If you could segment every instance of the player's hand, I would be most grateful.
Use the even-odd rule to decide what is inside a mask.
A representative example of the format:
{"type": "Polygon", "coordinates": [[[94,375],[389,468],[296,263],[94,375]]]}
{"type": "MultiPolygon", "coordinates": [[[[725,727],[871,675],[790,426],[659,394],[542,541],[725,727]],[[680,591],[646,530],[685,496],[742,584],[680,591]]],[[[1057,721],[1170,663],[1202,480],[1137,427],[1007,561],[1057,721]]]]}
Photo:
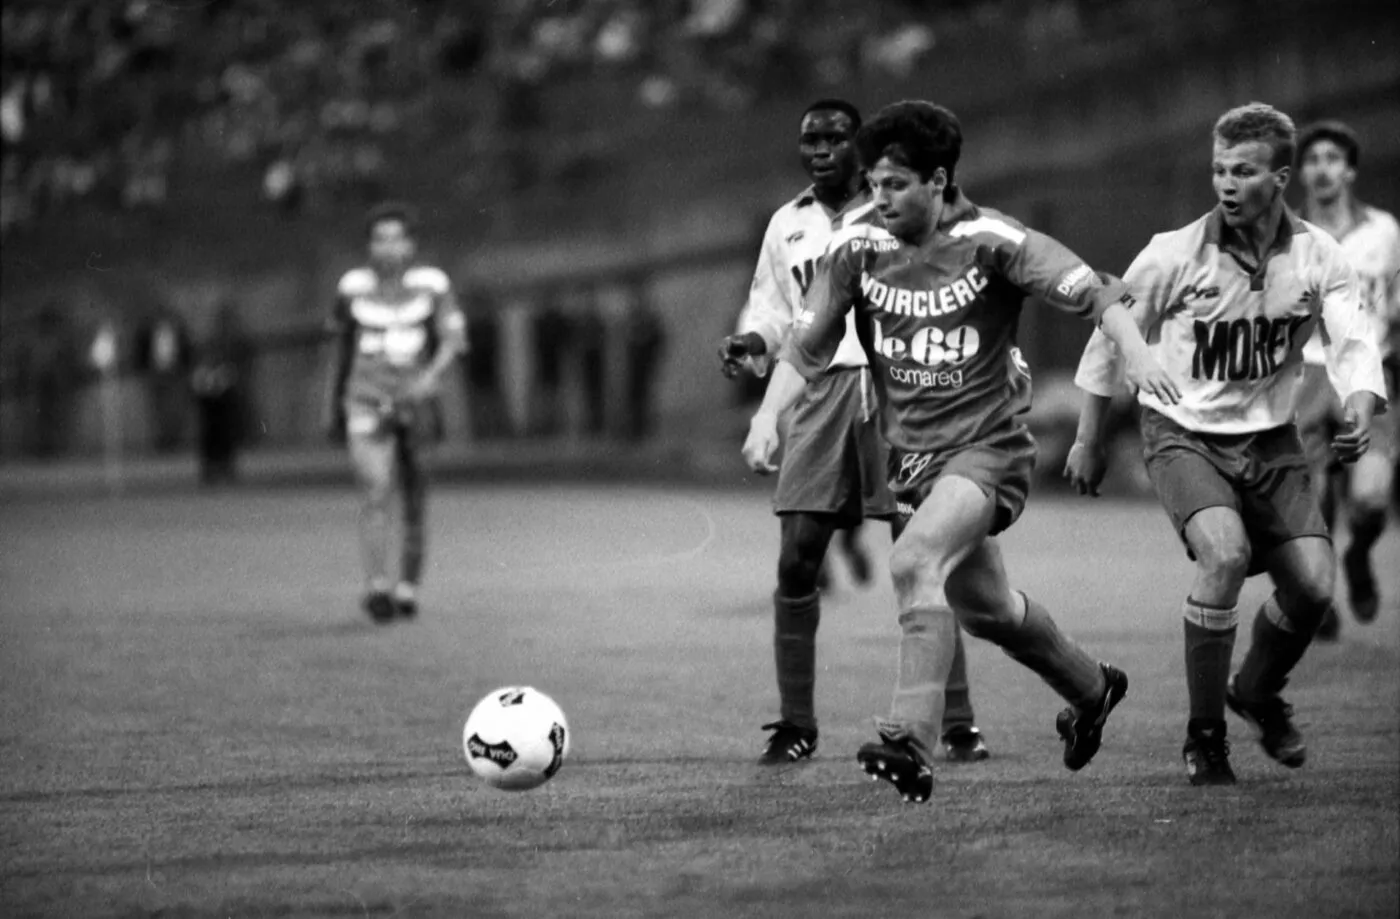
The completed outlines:
{"type": "Polygon", "coordinates": [[[761,356],[767,352],[766,341],[756,331],[725,337],[719,349],[722,372],[726,378],[733,379],[741,369],[743,359],[761,356]]]}
{"type": "Polygon", "coordinates": [[[1107,459],[1106,452],[1101,444],[1076,440],[1069,452],[1063,474],[1070,482],[1077,494],[1099,497],[1099,487],[1107,471],[1107,459]]]}
{"type": "Polygon", "coordinates": [[[1354,408],[1347,408],[1344,414],[1342,432],[1333,439],[1331,446],[1340,461],[1347,464],[1355,463],[1370,447],[1370,419],[1364,416],[1354,408]]]}
{"type": "Polygon", "coordinates": [[[743,455],[746,463],[752,471],[762,475],[772,474],[778,467],[771,461],[780,443],[776,418],[765,412],[758,412],[751,421],[750,428],[743,449],[743,455]]]}
{"type": "Polygon", "coordinates": [[[1168,405],[1176,404],[1180,399],[1180,389],[1170,375],[1150,352],[1144,352],[1140,357],[1126,360],[1125,371],[1128,381],[1140,390],[1149,393],[1161,402],[1168,405]]]}

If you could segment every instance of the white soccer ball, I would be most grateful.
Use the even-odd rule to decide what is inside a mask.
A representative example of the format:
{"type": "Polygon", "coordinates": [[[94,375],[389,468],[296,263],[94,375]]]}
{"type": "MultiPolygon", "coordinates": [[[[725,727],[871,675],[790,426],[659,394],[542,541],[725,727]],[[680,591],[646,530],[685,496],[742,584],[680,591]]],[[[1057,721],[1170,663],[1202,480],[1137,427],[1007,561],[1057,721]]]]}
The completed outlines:
{"type": "Polygon", "coordinates": [[[528,790],[543,784],[559,770],[569,751],[570,732],[563,711],[549,696],[527,685],[498,688],[486,696],[472,709],[463,729],[463,744],[467,761],[472,770],[488,784],[504,790],[528,790]]]}

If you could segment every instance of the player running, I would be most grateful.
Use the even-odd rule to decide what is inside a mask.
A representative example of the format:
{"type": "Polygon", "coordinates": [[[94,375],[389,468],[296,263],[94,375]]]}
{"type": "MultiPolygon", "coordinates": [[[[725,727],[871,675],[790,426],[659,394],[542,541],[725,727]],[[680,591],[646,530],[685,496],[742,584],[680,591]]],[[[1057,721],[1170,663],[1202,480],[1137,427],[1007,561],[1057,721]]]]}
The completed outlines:
{"type": "MultiPolygon", "coordinates": [[[[810,758],[817,748],[818,728],[813,702],[820,603],[819,576],[835,531],[851,532],[863,518],[892,519],[896,508],[886,481],[887,449],[880,438],[867,358],[856,335],[852,316],[834,356],[791,412],[774,502],[781,533],[777,588],[774,594],[774,645],[781,719],[763,727],[770,734],[759,762],[781,764],[810,758]]],[[[824,99],[811,104],[801,117],[798,155],[813,184],[774,213],[768,225],[749,297],[734,334],[719,348],[724,372],[731,379],[743,365],[762,376],[785,339],[834,232],[877,219],[870,192],[857,163],[853,140],[862,120],[856,107],[844,100],[824,99]]],[[[946,758],[954,762],[983,760],[990,754],[974,721],[961,636],[957,635],[941,733],[946,758]]]]}
{"type": "MultiPolygon", "coordinates": [[[[1160,500],[1196,563],[1196,577],[1184,605],[1186,675],[1190,708],[1183,758],[1192,785],[1233,784],[1224,714],[1227,705],[1256,729],[1266,755],[1293,769],[1304,764],[1307,749],[1280,694],[1333,600],[1334,555],[1291,412],[1305,343],[1315,332],[1322,340],[1328,375],[1344,406],[1343,428],[1330,445],[1340,460],[1351,463],[1367,451],[1372,415],[1385,401],[1378,348],[1354,271],[1331,235],[1291,214],[1283,204],[1297,135],[1289,117],[1265,104],[1253,103],[1224,113],[1214,127],[1213,182],[1218,204],[1211,212],[1181,229],[1156,235],[1130,266],[1125,279],[1137,299],[1132,311],[1159,359],[1184,378],[1180,403],[1165,402],[1150,388],[1138,393],[1146,466],[1160,500]],[[1254,618],[1252,644],[1233,680],[1228,678],[1237,628],[1237,600],[1246,577],[1268,571],[1276,589],[1254,618]]],[[[1119,351],[1097,332],[1087,344],[1075,380],[1088,394],[1065,472],[1080,492],[1095,493],[1105,471],[1102,430],[1122,364],[1119,351]]]]}
{"type": "MultiPolygon", "coordinates": [[[[1301,438],[1321,494],[1324,519],[1332,532],[1339,504],[1344,511],[1350,538],[1341,564],[1352,612],[1360,623],[1375,619],[1380,602],[1370,554],[1385,528],[1393,483],[1400,431],[1392,411],[1373,420],[1371,449],[1348,467],[1338,462],[1328,446],[1344,425],[1341,404],[1327,378],[1322,337],[1314,335],[1303,348],[1304,377],[1295,411],[1301,438]]],[[[1298,167],[1305,198],[1301,216],[1334,236],[1361,280],[1364,302],[1377,329],[1390,400],[1394,401],[1400,370],[1400,357],[1393,346],[1400,337],[1400,229],[1393,215],[1358,201],[1354,193],[1361,146],[1354,132],[1342,122],[1324,121],[1304,129],[1299,138],[1298,167]]],[[[1334,607],[1330,607],[1316,637],[1334,639],[1340,627],[1334,607]]]]}
{"type": "Polygon", "coordinates": [[[1030,293],[1077,315],[1098,319],[1129,356],[1129,379],[1171,402],[1177,390],[1148,350],[1121,299],[1124,285],[1105,281],[1061,244],[965,197],[953,181],[962,141],[960,123],[949,110],[922,100],[890,104],[857,133],[856,144],[885,227],[855,226],[838,232],[748,433],[743,453],[752,469],[765,471],[778,444],[777,418],[829,365],[843,342],[846,315],[854,310],[859,339],[872,365],[884,436],[891,446],[889,472],[901,525],[890,559],[902,630],[898,676],[888,719],[877,719],[878,741],[862,745],[856,757],[868,774],[890,781],[907,801],[926,801],[932,790],[930,759],[960,625],[974,636],[990,640],[1041,677],[1071,704],[1057,718],[1067,768],[1082,769],[1099,750],[1106,717],[1126,694],[1128,677],[1115,667],[1098,663],[1059,629],[1044,608],[1009,586],[996,536],[1017,520],[1028,493],[1036,446],[1022,417],[1031,402],[1030,373],[1013,342],[1022,301],[1030,293]]]}
{"type": "Polygon", "coordinates": [[[466,350],[465,323],[445,272],[416,262],[415,226],[411,210],[400,204],[383,204],[372,210],[367,220],[368,264],[348,271],[340,279],[330,325],[336,341],[331,376],[328,411],[331,436],[346,439],[363,498],[359,514],[359,533],[366,585],[363,606],[374,622],[415,616],[425,550],[426,471],[420,454],[428,441],[441,433],[436,397],[445,371],[466,350]],[[390,504],[396,486],[402,493],[401,554],[397,583],[391,584],[387,562],[390,504]]]}

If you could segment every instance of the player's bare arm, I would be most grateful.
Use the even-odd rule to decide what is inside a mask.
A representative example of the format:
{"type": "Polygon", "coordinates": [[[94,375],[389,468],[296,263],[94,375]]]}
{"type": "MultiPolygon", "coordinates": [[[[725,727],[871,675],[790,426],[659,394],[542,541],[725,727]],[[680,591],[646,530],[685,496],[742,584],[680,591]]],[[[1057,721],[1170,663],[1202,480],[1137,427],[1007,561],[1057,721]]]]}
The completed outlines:
{"type": "Polygon", "coordinates": [[[1365,390],[1355,392],[1348,396],[1344,405],[1343,430],[1332,442],[1332,448],[1340,461],[1349,464],[1354,463],[1369,450],[1371,439],[1370,431],[1378,400],[1374,393],[1365,390]]]}
{"type": "Polygon", "coordinates": [[[440,343],[432,359],[409,384],[405,395],[410,401],[419,402],[429,399],[438,393],[444,375],[457,359],[466,353],[465,322],[454,298],[450,292],[445,294],[443,303],[439,310],[438,328],[440,343]]]}
{"type": "Polygon", "coordinates": [[[1087,394],[1079,419],[1075,440],[1067,457],[1064,474],[1078,494],[1098,497],[1100,485],[1107,471],[1107,453],[1105,445],[1105,434],[1111,407],[1111,397],[1087,394]]]}
{"type": "Polygon", "coordinates": [[[777,364],[761,405],[750,421],[750,428],[743,449],[743,455],[747,465],[755,472],[766,475],[777,471],[777,466],[772,463],[772,458],[779,445],[778,419],[801,395],[808,383],[794,365],[785,360],[779,360],[777,364]]]}
{"type": "MultiPolygon", "coordinates": [[[[344,402],[346,388],[354,358],[355,346],[355,330],[353,322],[338,319],[333,330],[332,354],[327,398],[323,413],[323,427],[328,438],[337,443],[344,440],[346,433],[346,420],[344,402]]],[[[349,313],[338,302],[334,315],[339,317],[349,313]]]]}
{"type": "Polygon", "coordinates": [[[1138,327],[1137,323],[1124,303],[1120,301],[1110,305],[1103,313],[1100,324],[1105,334],[1118,348],[1123,360],[1125,377],[1133,386],[1152,395],[1165,404],[1176,404],[1180,399],[1180,389],[1169,373],[1160,364],[1149,348],[1138,327]]]}

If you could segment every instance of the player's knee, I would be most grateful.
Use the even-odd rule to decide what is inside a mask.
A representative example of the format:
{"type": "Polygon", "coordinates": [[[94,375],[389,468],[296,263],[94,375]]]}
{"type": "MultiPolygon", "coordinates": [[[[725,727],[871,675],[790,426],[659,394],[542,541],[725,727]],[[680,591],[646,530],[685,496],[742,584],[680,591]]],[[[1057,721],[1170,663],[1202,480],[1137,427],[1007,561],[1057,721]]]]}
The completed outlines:
{"type": "Polygon", "coordinates": [[[950,606],[955,610],[960,625],[973,636],[983,638],[999,632],[1015,618],[1016,602],[1013,594],[1005,586],[976,578],[950,577],[944,588],[950,606]]]}
{"type": "Polygon", "coordinates": [[[786,542],[780,549],[778,564],[778,584],[780,595],[791,597],[807,596],[816,591],[820,571],[823,559],[821,554],[809,552],[801,542],[786,542]]]}
{"type": "Polygon", "coordinates": [[[392,481],[388,475],[362,475],[363,493],[363,503],[368,507],[379,509],[387,508],[393,490],[392,481]]]}
{"type": "Polygon", "coordinates": [[[1221,535],[1201,540],[1199,545],[1193,546],[1199,568],[1214,580],[1242,584],[1246,577],[1251,559],[1251,551],[1248,543],[1242,536],[1228,535],[1221,535]]]}
{"type": "Polygon", "coordinates": [[[938,549],[906,538],[901,539],[891,551],[889,562],[891,576],[897,595],[903,598],[916,598],[941,591],[947,574],[947,564],[942,562],[938,549]]]}
{"type": "Polygon", "coordinates": [[[902,632],[906,635],[920,635],[937,632],[953,622],[953,612],[946,607],[925,605],[920,605],[903,609],[899,613],[898,619],[902,632]]]}

